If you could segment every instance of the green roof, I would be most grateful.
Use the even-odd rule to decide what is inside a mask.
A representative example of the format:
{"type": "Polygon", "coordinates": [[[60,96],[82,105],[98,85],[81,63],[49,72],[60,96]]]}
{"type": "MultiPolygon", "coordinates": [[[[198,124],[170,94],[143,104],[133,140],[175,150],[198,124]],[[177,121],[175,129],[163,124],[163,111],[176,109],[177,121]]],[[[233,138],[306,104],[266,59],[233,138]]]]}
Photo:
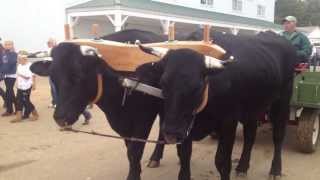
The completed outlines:
{"type": "Polygon", "coordinates": [[[280,29],[280,25],[278,25],[268,21],[232,15],[209,11],[202,10],[191,8],[175,5],[147,0],[93,0],[80,4],[67,8],[67,10],[74,10],[104,8],[112,7],[116,6],[128,8],[138,9],[155,12],[170,14],[174,15],[190,17],[191,16],[197,18],[205,19],[209,19],[214,22],[214,21],[221,22],[228,22],[234,24],[241,24],[249,26],[276,29],[280,29]]]}

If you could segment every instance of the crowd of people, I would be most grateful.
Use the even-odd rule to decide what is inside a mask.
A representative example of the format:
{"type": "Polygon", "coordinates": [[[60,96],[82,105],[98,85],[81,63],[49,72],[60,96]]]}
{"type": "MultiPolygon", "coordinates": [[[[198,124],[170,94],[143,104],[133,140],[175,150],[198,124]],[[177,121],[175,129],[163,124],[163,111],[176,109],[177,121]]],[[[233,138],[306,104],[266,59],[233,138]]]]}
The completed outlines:
{"type": "MultiPolygon", "coordinates": [[[[14,46],[14,42],[9,40],[5,40],[3,44],[0,37],[0,95],[3,101],[3,105],[2,106],[5,110],[5,112],[1,114],[1,117],[15,116],[10,122],[14,123],[21,122],[28,119],[34,121],[38,119],[39,115],[35,107],[30,98],[32,91],[36,89],[36,76],[30,71],[31,62],[28,61],[28,56],[24,53],[16,53],[14,46]],[[5,89],[1,88],[4,84],[5,89]]],[[[51,108],[55,108],[57,103],[58,97],[56,87],[51,79],[49,77],[49,83],[51,91],[51,96],[52,100],[48,107],[51,108]]],[[[56,40],[50,37],[47,43],[48,51],[42,57],[43,59],[48,60],[52,60],[50,57],[52,48],[54,48],[57,44],[56,40]]],[[[92,117],[90,112],[86,109],[82,114],[83,114],[85,120],[83,125],[89,124],[89,121],[92,117]]]]}
{"type": "Polygon", "coordinates": [[[29,119],[33,121],[37,120],[39,116],[37,111],[35,107],[31,101],[30,102],[30,97],[32,90],[35,90],[36,86],[35,76],[33,74],[30,70],[31,63],[28,60],[26,55],[22,54],[18,54],[15,50],[13,41],[7,40],[3,42],[3,46],[0,42],[0,81],[3,81],[5,85],[5,91],[1,87],[0,91],[3,101],[4,101],[3,108],[5,108],[5,112],[0,116],[5,117],[10,116],[14,116],[16,117],[10,121],[13,123],[20,122],[25,119],[29,119]],[[14,88],[15,84],[17,88],[16,93],[16,96],[14,88]]]}

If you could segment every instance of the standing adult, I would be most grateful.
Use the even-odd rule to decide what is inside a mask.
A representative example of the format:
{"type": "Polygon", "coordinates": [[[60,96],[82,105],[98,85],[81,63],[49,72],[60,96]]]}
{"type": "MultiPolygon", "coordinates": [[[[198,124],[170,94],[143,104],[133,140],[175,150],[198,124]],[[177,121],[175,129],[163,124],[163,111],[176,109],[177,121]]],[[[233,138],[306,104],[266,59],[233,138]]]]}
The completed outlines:
{"type": "Polygon", "coordinates": [[[310,42],[308,38],[302,33],[298,31],[297,30],[297,18],[293,16],[288,16],[284,18],[282,22],[284,30],[282,33],[283,38],[284,37],[291,42],[291,44],[296,48],[298,59],[299,57],[300,63],[304,63],[308,62],[310,56],[312,52],[312,47],[310,42]]]}
{"type": "MultiPolygon", "coordinates": [[[[49,80],[49,81],[51,93],[51,99],[52,97],[51,104],[47,107],[51,108],[55,108],[55,107],[57,103],[57,92],[55,87],[50,77],[49,80]]],[[[51,52],[52,48],[54,48],[57,44],[56,40],[53,38],[49,38],[47,42],[48,50],[48,56],[51,57],[51,52]]]]}
{"type": "Polygon", "coordinates": [[[14,114],[13,104],[14,105],[16,104],[15,101],[14,85],[16,80],[17,60],[17,54],[14,49],[14,45],[13,41],[5,41],[4,44],[4,52],[2,56],[2,63],[1,70],[4,74],[4,80],[6,89],[5,96],[6,112],[1,115],[4,116],[9,116],[14,114]]]}
{"type": "MultiPolygon", "coordinates": [[[[2,45],[2,41],[1,40],[2,40],[0,37],[0,83],[4,80],[4,75],[1,69],[3,63],[2,62],[2,58],[4,51],[4,49],[2,45]]],[[[2,97],[3,101],[3,107],[5,107],[5,92],[2,88],[0,84],[0,95],[2,97]]]]}

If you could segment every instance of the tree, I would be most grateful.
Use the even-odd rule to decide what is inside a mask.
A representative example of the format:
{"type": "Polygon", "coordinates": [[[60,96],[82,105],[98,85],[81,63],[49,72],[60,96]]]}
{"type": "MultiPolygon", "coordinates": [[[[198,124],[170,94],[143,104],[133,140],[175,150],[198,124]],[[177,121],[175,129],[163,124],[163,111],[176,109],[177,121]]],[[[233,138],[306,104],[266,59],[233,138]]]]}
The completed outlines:
{"type": "Polygon", "coordinates": [[[275,12],[275,23],[281,24],[282,19],[286,16],[291,15],[297,17],[298,21],[298,26],[319,26],[320,24],[320,13],[319,8],[320,10],[320,0],[278,0],[276,1],[275,12]]]}
{"type": "MultiPolygon", "coordinates": [[[[276,1],[275,10],[275,23],[281,24],[282,19],[287,16],[290,15],[297,17],[297,18],[302,25],[304,21],[305,23],[305,19],[306,3],[300,0],[278,0],[276,1]]],[[[300,26],[300,23],[299,24],[300,26]]]]}
{"type": "Polygon", "coordinates": [[[308,20],[307,18],[308,24],[315,26],[320,26],[320,0],[307,0],[305,1],[306,5],[306,11],[305,13],[308,18],[308,20]]]}

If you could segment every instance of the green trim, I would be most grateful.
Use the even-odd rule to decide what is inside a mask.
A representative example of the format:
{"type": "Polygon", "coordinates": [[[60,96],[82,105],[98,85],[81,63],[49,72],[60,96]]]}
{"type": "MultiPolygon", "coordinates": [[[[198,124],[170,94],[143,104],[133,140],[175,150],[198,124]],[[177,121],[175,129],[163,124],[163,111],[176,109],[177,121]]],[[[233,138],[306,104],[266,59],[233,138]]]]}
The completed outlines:
{"type": "Polygon", "coordinates": [[[157,12],[175,15],[182,16],[190,17],[191,16],[197,18],[204,19],[208,19],[212,21],[223,22],[228,22],[234,24],[240,24],[252,27],[271,29],[281,29],[281,26],[268,21],[251,18],[248,18],[239,16],[220,13],[196,9],[174,5],[165,3],[157,2],[149,0],[92,0],[85,3],[80,4],[67,8],[67,10],[79,10],[83,9],[104,8],[108,8],[117,6],[122,7],[128,8],[139,9],[153,12],[157,12]]]}

